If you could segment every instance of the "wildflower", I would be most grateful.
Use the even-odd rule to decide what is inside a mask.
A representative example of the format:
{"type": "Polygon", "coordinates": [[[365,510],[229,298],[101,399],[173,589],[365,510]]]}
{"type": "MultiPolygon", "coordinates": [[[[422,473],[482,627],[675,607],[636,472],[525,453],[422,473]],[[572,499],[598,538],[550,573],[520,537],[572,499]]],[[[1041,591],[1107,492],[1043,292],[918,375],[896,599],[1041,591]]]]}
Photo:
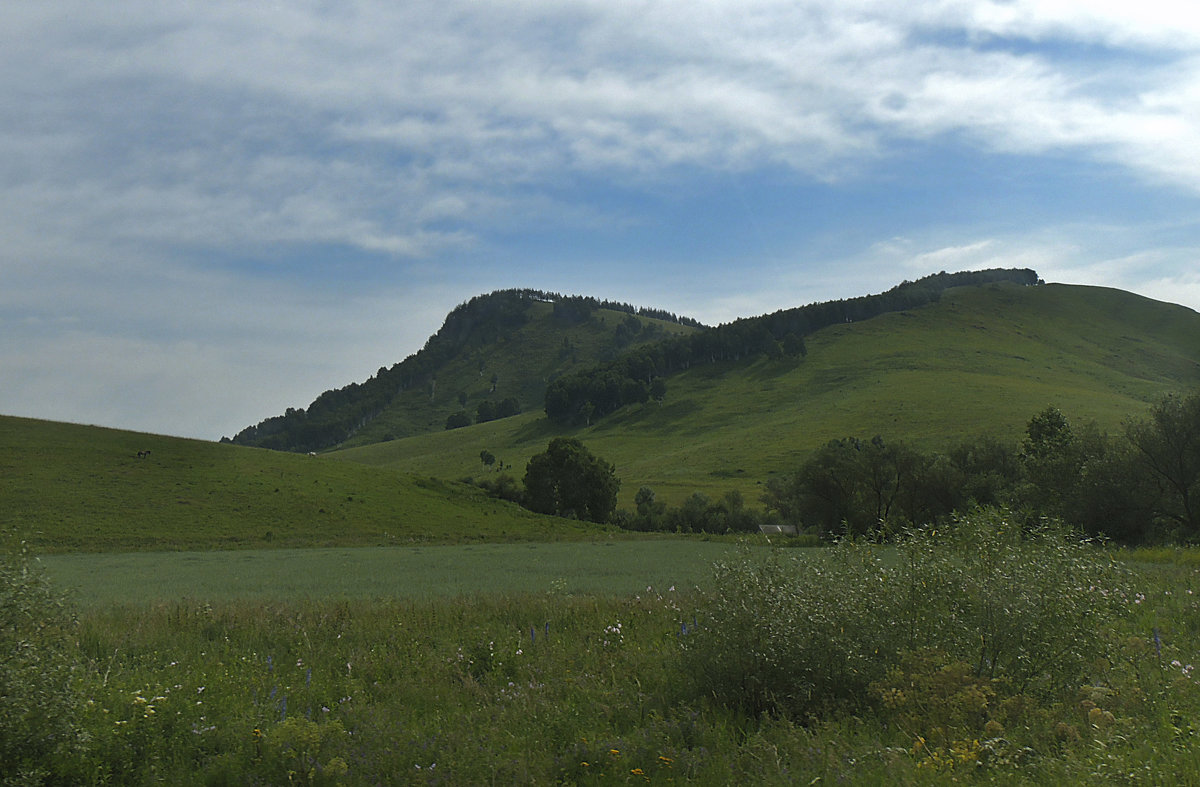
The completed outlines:
{"type": "Polygon", "coordinates": [[[619,756],[620,752],[618,749],[612,748],[609,753],[614,756],[619,756]]]}
{"type": "Polygon", "coordinates": [[[644,771],[640,768],[634,768],[629,772],[633,775],[640,776],[645,776],[644,771]]]}

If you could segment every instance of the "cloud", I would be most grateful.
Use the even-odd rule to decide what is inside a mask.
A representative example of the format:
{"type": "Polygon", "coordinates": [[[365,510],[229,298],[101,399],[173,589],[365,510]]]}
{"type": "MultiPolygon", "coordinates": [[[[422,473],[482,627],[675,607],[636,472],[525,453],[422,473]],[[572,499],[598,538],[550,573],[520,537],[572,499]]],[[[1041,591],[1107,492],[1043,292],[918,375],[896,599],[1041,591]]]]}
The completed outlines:
{"type": "Polygon", "coordinates": [[[264,3],[123,2],[121,12],[87,0],[8,4],[0,13],[0,322],[0,364],[23,370],[19,391],[4,398],[4,409],[61,404],[71,414],[116,396],[139,419],[155,406],[119,393],[129,379],[198,415],[189,429],[233,429],[217,407],[201,404],[210,380],[232,379],[247,387],[227,408],[242,426],[306,396],[401,358],[420,344],[451,306],[481,290],[518,284],[633,298],[712,321],[882,289],[937,269],[1017,265],[1055,276],[1194,298],[1195,227],[1166,231],[1135,222],[1095,232],[1096,215],[1043,219],[1018,237],[1013,218],[993,226],[927,217],[909,226],[833,228],[846,241],[818,250],[817,228],[793,238],[785,211],[756,227],[756,238],[782,238],[736,253],[720,243],[721,210],[679,221],[691,190],[716,192],[731,177],[770,175],[801,191],[796,212],[823,199],[887,188],[914,157],[935,165],[944,149],[978,159],[1024,157],[1031,172],[1052,159],[1104,174],[1105,185],[1133,183],[1179,195],[1185,214],[1200,194],[1200,17],[1180,12],[1176,3],[1045,0],[824,1],[532,0],[495,4],[450,0],[264,3]],[[88,384],[65,385],[55,369],[74,367],[88,384]],[[631,253],[628,246],[661,230],[659,244],[631,253]],[[322,353],[354,364],[304,367],[322,353]],[[550,237],[538,258],[524,259],[536,238],[550,237]],[[687,251],[669,247],[687,232],[695,235],[687,251]],[[162,367],[161,377],[147,381],[140,370],[162,367]]]}
{"type": "Polygon", "coordinates": [[[1157,3],[1131,11],[1119,4],[944,2],[907,9],[892,3],[525,2],[496,7],[451,2],[317,4],[131,4],[124,15],[85,1],[8,10],[0,66],[14,90],[0,108],[7,133],[0,138],[7,208],[34,205],[44,231],[87,236],[95,241],[173,243],[254,253],[277,242],[338,244],[399,258],[427,257],[474,242],[496,226],[528,214],[541,193],[599,174],[641,188],[684,166],[731,171],[781,166],[821,182],[863,176],[901,144],[959,134],[988,150],[1023,153],[1063,151],[1119,164],[1139,176],[1200,192],[1198,103],[1200,30],[1157,3]],[[1123,59],[1076,63],[1070,48],[1095,45],[1117,51],[1153,52],[1159,60],[1127,78],[1123,59]]]}

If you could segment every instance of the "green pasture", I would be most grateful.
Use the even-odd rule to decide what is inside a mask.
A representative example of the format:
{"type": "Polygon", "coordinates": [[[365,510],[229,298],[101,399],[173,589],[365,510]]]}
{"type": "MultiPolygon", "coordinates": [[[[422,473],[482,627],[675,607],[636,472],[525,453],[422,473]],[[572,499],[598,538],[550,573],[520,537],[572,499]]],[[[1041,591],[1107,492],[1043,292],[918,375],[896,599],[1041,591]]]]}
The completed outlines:
{"type": "Polygon", "coordinates": [[[152,552],[52,555],[41,558],[53,581],[84,606],[166,603],[186,599],[213,603],[240,600],[291,602],[308,599],[417,599],[531,593],[631,596],[648,589],[693,588],[709,580],[712,564],[741,548],[732,542],[656,539],[571,543],[486,544],[451,546],[289,549],[186,552],[152,552]]]}
{"type": "Polygon", "coordinates": [[[374,467],[268,450],[87,426],[0,416],[0,525],[17,533],[40,553],[84,551],[179,550],[328,546],[366,546],[592,538],[605,531],[597,526],[533,514],[513,504],[491,499],[472,486],[386,467],[374,467]]]}

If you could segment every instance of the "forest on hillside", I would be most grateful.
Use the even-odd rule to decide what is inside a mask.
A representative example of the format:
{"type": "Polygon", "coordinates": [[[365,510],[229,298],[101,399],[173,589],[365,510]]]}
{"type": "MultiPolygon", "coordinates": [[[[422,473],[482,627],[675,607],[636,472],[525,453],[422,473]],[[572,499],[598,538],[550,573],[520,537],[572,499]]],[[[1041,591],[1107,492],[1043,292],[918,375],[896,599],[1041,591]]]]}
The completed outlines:
{"type": "MultiPolygon", "coordinates": [[[[552,322],[562,328],[588,322],[597,311],[606,310],[625,314],[632,319],[617,326],[612,339],[618,347],[629,343],[631,326],[641,329],[640,317],[702,329],[696,320],[660,309],[637,307],[621,302],[528,289],[509,289],[475,297],[451,310],[440,329],[417,352],[390,367],[382,367],[370,379],[323,392],[306,408],[288,408],[282,415],[270,417],[237,433],[229,442],[286,451],[303,452],[326,450],[342,443],[377,416],[403,392],[428,389],[448,363],[485,348],[516,332],[530,321],[530,307],[535,303],[552,303],[552,322]]],[[[521,411],[521,406],[503,402],[495,403],[510,415],[521,411]]],[[[452,424],[458,427],[467,424],[459,417],[452,424]]],[[[482,420],[499,417],[492,413],[482,420]]]]}
{"type": "Polygon", "coordinates": [[[546,390],[545,411],[550,420],[567,425],[586,425],[626,405],[664,398],[667,393],[663,378],[699,365],[761,357],[803,357],[808,353],[804,338],[819,330],[838,324],[857,322],[887,313],[914,309],[938,301],[945,290],[952,287],[979,286],[1003,281],[1031,287],[1040,281],[1035,271],[1027,269],[990,269],[981,271],[934,274],[912,282],[906,281],[881,294],[811,304],[758,317],[746,318],[688,335],[670,338],[632,350],[615,360],[553,381],[546,390]]]}

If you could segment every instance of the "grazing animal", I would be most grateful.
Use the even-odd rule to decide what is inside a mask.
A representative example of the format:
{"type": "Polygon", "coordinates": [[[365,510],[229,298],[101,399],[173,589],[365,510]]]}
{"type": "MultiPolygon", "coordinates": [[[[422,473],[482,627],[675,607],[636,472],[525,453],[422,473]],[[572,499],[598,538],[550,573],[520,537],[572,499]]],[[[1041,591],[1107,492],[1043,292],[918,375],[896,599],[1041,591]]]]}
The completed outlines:
{"type": "Polygon", "coordinates": [[[151,453],[151,450],[142,450],[137,452],[137,456],[139,459],[148,457],[151,453]]]}

